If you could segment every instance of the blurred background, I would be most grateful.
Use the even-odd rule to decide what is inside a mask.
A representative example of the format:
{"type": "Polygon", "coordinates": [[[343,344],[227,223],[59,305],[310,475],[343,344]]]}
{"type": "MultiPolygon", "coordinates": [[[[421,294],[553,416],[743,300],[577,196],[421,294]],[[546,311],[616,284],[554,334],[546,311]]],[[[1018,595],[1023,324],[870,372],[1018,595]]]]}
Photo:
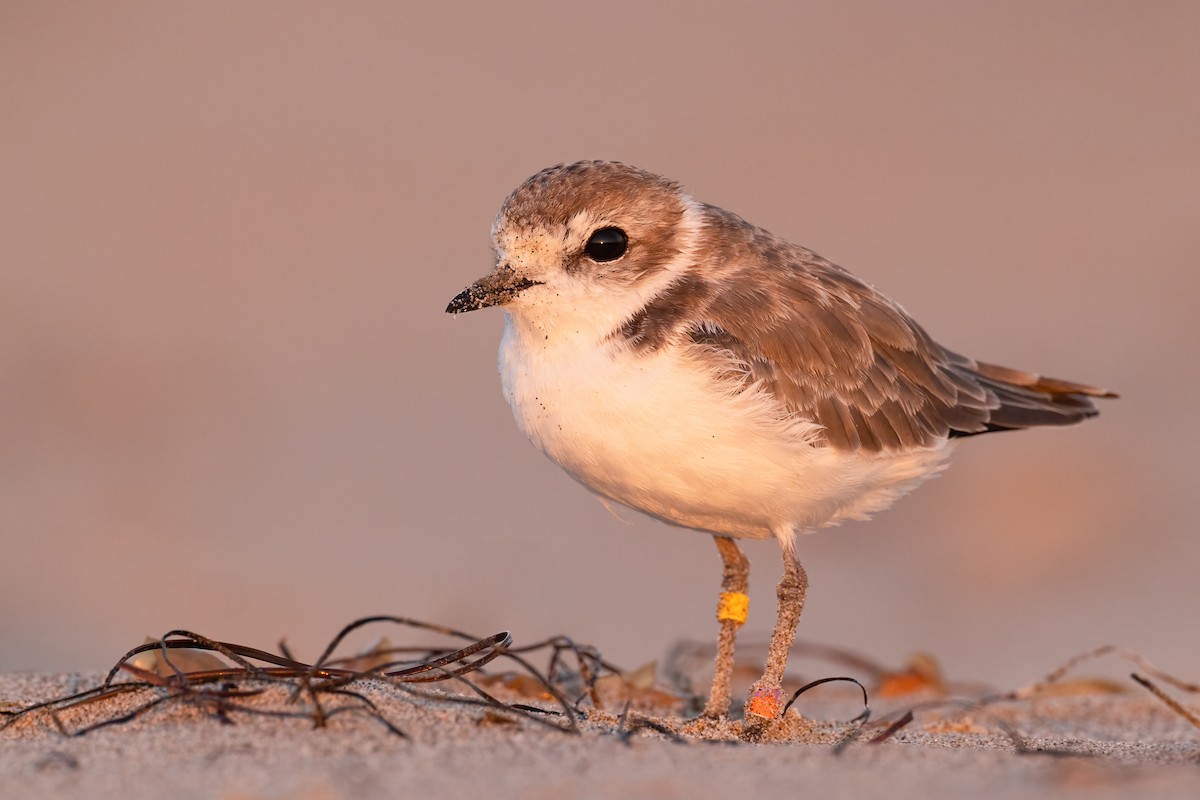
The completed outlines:
{"type": "MultiPolygon", "coordinates": [[[[889,663],[928,649],[953,677],[1011,685],[1040,675],[1072,653],[1109,642],[1124,644],[1184,676],[1200,672],[1194,617],[1200,605],[1197,302],[1200,298],[1200,6],[1195,3],[620,3],[67,3],[6,0],[0,17],[0,670],[105,669],[144,636],[180,627],[267,648],[281,636],[310,658],[342,623],[369,613],[400,613],[486,634],[510,628],[519,642],[565,632],[630,667],[661,657],[677,638],[713,640],[720,563],[709,539],[624,512],[624,524],[530,447],[513,423],[495,373],[500,311],[448,318],[446,301],[492,266],[487,230],[503,196],[542,166],[589,157],[623,160],[680,180],[699,199],[726,207],[851,269],[900,302],[946,345],[982,359],[1120,390],[1099,419],[1077,428],[981,437],[962,444],[949,471],[876,519],[802,538],[799,549],[813,583],[799,638],[852,648],[889,663]]],[[[779,564],[776,545],[753,542],[751,638],[770,632],[779,564]]]]}

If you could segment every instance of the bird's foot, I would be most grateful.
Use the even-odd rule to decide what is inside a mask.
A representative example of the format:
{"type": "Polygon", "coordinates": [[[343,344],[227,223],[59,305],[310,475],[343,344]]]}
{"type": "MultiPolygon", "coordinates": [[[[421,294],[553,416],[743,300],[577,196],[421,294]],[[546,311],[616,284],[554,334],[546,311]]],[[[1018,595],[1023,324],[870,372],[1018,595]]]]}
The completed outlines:
{"type": "Polygon", "coordinates": [[[784,693],[780,687],[760,680],[753,685],[745,705],[742,738],[747,741],[760,741],[777,720],[781,717],[784,703],[784,693]]]}
{"type": "Polygon", "coordinates": [[[752,686],[751,691],[744,708],[744,714],[747,722],[760,721],[771,721],[781,716],[784,702],[784,694],[780,686],[759,680],[752,686]]]}
{"type": "Polygon", "coordinates": [[[723,720],[728,718],[730,706],[730,701],[727,691],[722,698],[715,695],[711,695],[703,710],[700,714],[698,718],[713,721],[723,720]]]}

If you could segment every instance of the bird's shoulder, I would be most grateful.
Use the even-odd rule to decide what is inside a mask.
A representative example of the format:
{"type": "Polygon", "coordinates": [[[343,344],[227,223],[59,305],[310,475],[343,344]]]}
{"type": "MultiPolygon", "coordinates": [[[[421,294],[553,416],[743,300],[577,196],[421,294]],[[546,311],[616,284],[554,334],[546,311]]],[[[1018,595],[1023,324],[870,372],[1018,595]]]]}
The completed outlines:
{"type": "Polygon", "coordinates": [[[899,451],[934,445],[954,431],[983,430],[994,398],[972,378],[974,362],[942,348],[900,307],[870,285],[807,248],[794,245],[716,207],[705,207],[705,232],[694,251],[694,264],[627,321],[617,333],[635,350],[653,350],[666,346],[686,346],[720,378],[757,386],[774,397],[786,412],[820,423],[826,444],[843,451],[899,451]]]}

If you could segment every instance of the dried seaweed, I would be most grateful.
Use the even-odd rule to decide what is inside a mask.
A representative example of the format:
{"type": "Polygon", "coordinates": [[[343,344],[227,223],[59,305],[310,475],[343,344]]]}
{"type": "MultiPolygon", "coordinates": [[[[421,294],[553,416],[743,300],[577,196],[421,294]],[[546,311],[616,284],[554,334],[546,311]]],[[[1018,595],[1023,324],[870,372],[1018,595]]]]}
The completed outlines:
{"type": "Polygon", "coordinates": [[[248,646],[218,641],[192,631],[172,630],[156,641],[133,648],[118,660],[98,687],[1,712],[0,730],[38,712],[45,712],[63,735],[82,736],[99,729],[126,724],[165,704],[184,704],[199,708],[225,724],[236,715],[307,719],[316,727],[324,727],[330,718],[347,713],[364,713],[398,736],[406,736],[355,684],[370,679],[385,682],[405,695],[444,703],[478,706],[568,733],[578,733],[577,701],[570,702],[553,679],[520,654],[547,648],[551,653],[551,676],[564,651],[574,653],[581,667],[588,663],[587,679],[573,683],[587,685],[602,670],[611,668],[593,648],[577,646],[564,636],[512,651],[512,636],[506,631],[480,638],[451,628],[396,616],[374,616],[357,620],[339,631],[312,665],[297,660],[281,642],[281,656],[248,646]],[[377,664],[367,669],[353,669],[353,658],[333,658],[335,652],[349,634],[366,625],[390,623],[468,641],[460,648],[428,647],[391,648],[375,654],[377,664]],[[499,657],[512,661],[559,706],[555,710],[501,701],[468,678],[499,657]],[[132,693],[149,695],[133,709],[72,730],[63,720],[63,713],[132,693]],[[175,665],[171,651],[192,650],[215,652],[231,663],[227,668],[186,671],[175,665]],[[271,686],[289,687],[291,707],[304,695],[309,708],[265,708],[245,702],[264,693],[271,686]],[[428,694],[414,685],[448,681],[461,687],[467,694],[428,694]],[[161,671],[147,670],[131,662],[143,653],[153,653],[161,664],[161,671]],[[122,673],[132,680],[116,680],[122,673]],[[327,707],[335,699],[342,704],[327,707]]]}
{"type": "Polygon", "coordinates": [[[859,715],[849,721],[849,724],[868,721],[871,714],[867,689],[862,683],[852,677],[838,676],[818,679],[810,682],[795,691],[783,708],[781,715],[785,715],[799,697],[809,690],[821,685],[833,682],[847,682],[855,684],[862,691],[863,710],[859,715]]]}
{"type": "Polygon", "coordinates": [[[1185,719],[1195,727],[1200,729],[1200,717],[1186,708],[1178,701],[1167,694],[1150,680],[1135,673],[1131,673],[1130,677],[1137,683],[1145,688],[1177,714],[1185,719]]]}
{"type": "Polygon", "coordinates": [[[631,703],[627,702],[618,720],[617,731],[623,744],[630,745],[633,733],[642,730],[650,730],[665,736],[668,740],[679,744],[686,743],[688,740],[663,723],[647,717],[631,713],[631,703]]]}
{"type": "Polygon", "coordinates": [[[1005,699],[1022,699],[1044,693],[1049,686],[1059,683],[1082,663],[1109,655],[1113,655],[1135,664],[1152,677],[1186,693],[1200,693],[1200,684],[1181,680],[1157,668],[1147,659],[1139,653],[1113,645],[1105,645],[1071,657],[1040,680],[1004,695],[1005,699]]]}
{"type": "MultiPolygon", "coordinates": [[[[1052,694],[1052,688],[1062,686],[1067,677],[1083,663],[1108,655],[1113,655],[1136,664],[1157,679],[1181,691],[1192,693],[1200,692],[1200,685],[1181,680],[1155,667],[1141,654],[1112,645],[1105,645],[1070,658],[1039,680],[1015,690],[985,695],[977,699],[939,698],[888,714],[850,733],[835,745],[834,752],[840,752],[857,741],[862,728],[881,729],[865,741],[875,746],[889,740],[915,720],[918,713],[952,707],[982,714],[999,729],[1010,742],[1016,754],[1061,757],[1086,755],[1077,751],[1059,748],[1041,748],[1032,746],[1005,720],[989,708],[1000,703],[1026,701],[1035,697],[1052,694]]],[[[1200,718],[1148,679],[1133,672],[1130,677],[1179,715],[1200,729],[1200,718]]],[[[1095,685],[1095,681],[1087,681],[1087,685],[1095,685]]]]}
{"type": "MultiPolygon", "coordinates": [[[[642,713],[633,706],[635,695],[646,704],[647,696],[628,692],[619,718],[591,714],[587,706],[602,711],[601,677],[606,686],[628,680],[626,673],[603,658],[597,649],[561,635],[514,648],[508,631],[481,638],[456,629],[397,616],[373,616],[354,621],[338,632],[312,664],[297,659],[282,641],[278,653],[212,639],[191,631],[175,630],[126,652],[96,687],[17,708],[0,708],[0,730],[42,712],[64,736],[81,736],[105,728],[124,725],[165,706],[191,706],[228,725],[240,716],[306,720],[319,729],[341,715],[358,714],[374,719],[396,737],[408,737],[365,690],[378,692],[381,684],[414,701],[482,708],[481,724],[525,723],[569,734],[581,732],[580,721],[590,718],[629,745],[636,732],[650,731],[676,743],[738,744],[737,737],[697,738],[689,722],[642,713]],[[349,635],[365,627],[385,623],[462,641],[462,646],[394,645],[384,638],[366,654],[336,655],[349,635]],[[69,712],[136,694],[137,704],[109,704],[109,715],[77,728],[68,723],[69,712]],[[216,653],[228,666],[186,670],[179,661],[186,650],[216,653]],[[287,701],[273,706],[261,700],[265,692],[286,687],[287,701]],[[433,693],[422,686],[437,682],[452,690],[433,693]],[[538,701],[534,703],[517,701],[510,696],[538,701]],[[544,657],[545,669],[535,665],[544,657]]],[[[1200,685],[1177,678],[1153,666],[1140,654],[1109,645],[1072,657],[1039,680],[1018,689],[966,698],[939,696],[873,719],[866,685],[853,677],[822,677],[796,689],[784,707],[784,715],[809,689],[832,682],[853,682],[862,693],[863,712],[846,723],[852,727],[832,746],[835,754],[854,744],[878,745],[894,738],[922,714],[950,709],[982,715],[1007,738],[1015,752],[1022,755],[1079,756],[1078,751],[1032,747],[993,707],[1053,695],[1075,684],[1094,690],[1097,682],[1067,679],[1082,663],[1110,654],[1134,663],[1144,675],[1133,673],[1132,679],[1178,715],[1200,729],[1200,717],[1164,691],[1159,684],[1187,693],[1200,693],[1200,685]]],[[[845,650],[801,644],[800,650],[861,671],[878,690],[900,675],[933,675],[937,680],[910,681],[927,695],[947,691],[935,667],[891,669],[845,650]]],[[[694,654],[683,645],[675,647],[664,669],[678,687],[691,682],[680,665],[694,654]]],[[[658,696],[678,697],[655,690],[658,696]]]]}

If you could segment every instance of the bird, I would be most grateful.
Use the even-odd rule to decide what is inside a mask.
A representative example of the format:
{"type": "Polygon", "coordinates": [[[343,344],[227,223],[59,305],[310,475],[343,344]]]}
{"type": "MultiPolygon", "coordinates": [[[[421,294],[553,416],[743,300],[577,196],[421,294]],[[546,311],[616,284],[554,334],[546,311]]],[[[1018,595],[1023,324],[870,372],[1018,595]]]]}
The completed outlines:
{"type": "Polygon", "coordinates": [[[986,433],[1076,423],[1098,414],[1094,399],[1117,397],[1112,391],[974,360],[940,345],[898,304],[836,264],[718,207],[695,200],[676,181],[616,161],[592,160],[548,167],[524,181],[504,200],[491,228],[494,269],[452,298],[445,310],[453,315],[499,305],[505,313],[498,362],[502,388],[519,427],[539,450],[592,493],[678,527],[711,534],[723,564],[714,677],[701,717],[729,718],[735,637],[747,618],[749,566],[738,539],[776,539],[783,560],[776,619],[762,676],[753,684],[742,710],[746,725],[766,726],[784,711],[782,679],[808,590],[808,579],[795,550],[798,534],[869,517],[942,470],[959,440],[986,433]]]}

